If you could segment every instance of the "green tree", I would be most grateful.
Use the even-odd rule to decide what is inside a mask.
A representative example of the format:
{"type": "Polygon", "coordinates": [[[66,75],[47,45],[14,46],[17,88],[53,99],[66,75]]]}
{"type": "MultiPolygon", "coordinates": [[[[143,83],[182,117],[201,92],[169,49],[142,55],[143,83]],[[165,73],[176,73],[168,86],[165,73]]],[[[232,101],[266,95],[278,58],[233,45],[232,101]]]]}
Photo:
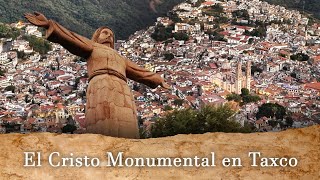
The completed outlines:
{"type": "Polygon", "coordinates": [[[247,96],[250,94],[249,90],[246,88],[242,88],[241,91],[241,95],[242,97],[247,96]]]}
{"type": "Polygon", "coordinates": [[[5,75],[5,71],[1,69],[0,70],[0,76],[4,76],[5,75]]]}
{"type": "Polygon", "coordinates": [[[26,53],[25,55],[24,51],[17,51],[16,50],[18,59],[25,59],[26,57],[26,53]]]}
{"type": "Polygon", "coordinates": [[[286,114],[286,108],[278,104],[268,103],[266,103],[259,107],[258,111],[256,115],[256,118],[259,119],[262,117],[274,118],[275,116],[278,119],[282,119],[284,118],[286,114]]]}
{"type": "Polygon", "coordinates": [[[279,52],[279,56],[286,58],[287,56],[287,55],[280,53],[279,52]]]}
{"type": "Polygon", "coordinates": [[[37,38],[36,36],[24,36],[23,38],[27,41],[28,41],[30,46],[35,50],[33,51],[39,52],[41,54],[48,54],[46,53],[52,50],[52,47],[50,43],[46,40],[41,38],[37,38]]]}
{"type": "Polygon", "coordinates": [[[172,31],[174,27],[174,25],[166,27],[161,24],[158,24],[155,28],[154,34],[153,32],[151,35],[151,36],[154,40],[159,41],[164,41],[168,39],[173,37],[173,35],[172,31]]]}
{"type": "Polygon", "coordinates": [[[4,24],[0,24],[0,38],[9,38],[16,39],[20,34],[21,33],[20,30],[16,29],[17,28],[12,28],[9,26],[4,24]]]}
{"type": "Polygon", "coordinates": [[[164,105],[164,111],[169,111],[174,109],[170,106],[166,105],[165,107],[164,105]]]}
{"type": "Polygon", "coordinates": [[[228,94],[226,99],[229,101],[241,102],[242,99],[240,95],[233,93],[232,94],[228,94]]]}
{"type": "Polygon", "coordinates": [[[173,102],[174,105],[178,106],[182,106],[184,102],[184,100],[182,99],[175,99],[173,102]]]}
{"type": "Polygon", "coordinates": [[[211,16],[215,16],[220,17],[220,14],[223,13],[223,8],[220,4],[216,4],[216,5],[204,8],[203,10],[203,14],[206,15],[211,16]]]}
{"type": "Polygon", "coordinates": [[[266,37],[267,33],[265,32],[267,32],[267,28],[264,26],[258,26],[258,27],[251,31],[245,30],[246,31],[242,34],[249,36],[254,36],[262,38],[266,37]]]}
{"type": "Polygon", "coordinates": [[[243,96],[242,99],[244,104],[250,103],[253,102],[257,102],[261,100],[261,98],[259,96],[255,95],[246,95],[248,96],[243,96]]]}
{"type": "Polygon", "coordinates": [[[243,18],[249,20],[250,17],[248,11],[244,9],[242,10],[237,10],[232,12],[232,16],[235,18],[243,18]]]}
{"type": "Polygon", "coordinates": [[[62,133],[69,133],[73,134],[75,130],[76,132],[77,128],[77,127],[73,125],[69,124],[65,125],[62,129],[62,133]]]}
{"type": "Polygon", "coordinates": [[[179,23],[183,21],[181,19],[176,12],[171,11],[168,13],[168,17],[175,23],[179,23]]]}
{"type": "Polygon", "coordinates": [[[288,71],[288,67],[284,66],[283,69],[284,71],[288,71]]]}
{"type": "Polygon", "coordinates": [[[164,59],[167,60],[171,61],[174,57],[174,54],[170,53],[165,53],[164,55],[164,59]]]}
{"type": "Polygon", "coordinates": [[[286,122],[287,126],[292,127],[294,121],[293,121],[292,117],[288,116],[290,117],[286,117],[286,122]]]}
{"type": "Polygon", "coordinates": [[[270,120],[269,119],[268,124],[274,128],[275,127],[278,125],[278,121],[274,120],[270,120]]]}
{"type": "Polygon", "coordinates": [[[195,3],[195,7],[199,7],[204,1],[205,3],[205,0],[199,0],[195,3]]]}
{"type": "Polygon", "coordinates": [[[9,85],[11,86],[7,86],[5,89],[5,91],[10,91],[14,93],[16,88],[14,87],[16,86],[9,85]]]}
{"type": "Polygon", "coordinates": [[[256,73],[254,72],[262,73],[263,71],[264,70],[260,68],[256,65],[252,65],[251,70],[251,74],[253,75],[256,73]]]}
{"type": "Polygon", "coordinates": [[[217,17],[216,17],[215,21],[217,24],[221,24],[226,23],[229,21],[228,17],[223,16],[219,16],[217,17]]]}
{"type": "Polygon", "coordinates": [[[293,54],[295,55],[291,55],[290,58],[292,60],[297,60],[298,56],[297,58],[297,55],[293,54]]]}
{"type": "Polygon", "coordinates": [[[25,102],[27,103],[31,102],[29,95],[26,95],[25,98],[25,102]]]}
{"type": "Polygon", "coordinates": [[[78,85],[80,82],[81,77],[77,77],[75,80],[74,89],[77,89],[78,85]]]}
{"type": "Polygon", "coordinates": [[[248,44],[252,44],[254,42],[254,38],[249,38],[248,43],[248,44]]]}
{"type": "Polygon", "coordinates": [[[176,32],[178,33],[174,33],[174,37],[176,40],[180,40],[187,41],[189,40],[189,35],[186,33],[180,32],[176,32]]]}
{"type": "Polygon", "coordinates": [[[297,76],[295,72],[293,72],[289,75],[293,78],[297,78],[297,76]]]}
{"type": "Polygon", "coordinates": [[[290,59],[296,61],[294,60],[303,61],[308,61],[310,59],[309,55],[302,53],[296,53],[298,54],[294,54],[290,56],[290,59]]]}
{"type": "Polygon", "coordinates": [[[152,127],[151,131],[152,137],[160,137],[171,136],[179,134],[201,134],[207,132],[238,132],[247,133],[252,132],[252,128],[246,123],[244,128],[239,123],[235,121],[232,117],[235,112],[228,106],[226,105],[224,106],[215,107],[211,106],[206,106],[200,110],[187,109],[181,110],[175,110],[171,113],[167,114],[165,117],[158,119],[152,127]]]}

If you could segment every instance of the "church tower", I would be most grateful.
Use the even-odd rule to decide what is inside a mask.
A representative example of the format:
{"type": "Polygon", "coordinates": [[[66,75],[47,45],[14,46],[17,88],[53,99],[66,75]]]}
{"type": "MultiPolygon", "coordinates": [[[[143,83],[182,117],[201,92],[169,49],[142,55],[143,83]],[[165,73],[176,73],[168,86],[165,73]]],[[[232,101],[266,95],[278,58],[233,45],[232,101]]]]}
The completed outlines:
{"type": "Polygon", "coordinates": [[[242,64],[240,60],[239,61],[237,64],[236,75],[236,81],[235,86],[236,94],[241,94],[242,84],[242,64]]]}
{"type": "Polygon", "coordinates": [[[251,61],[249,60],[247,61],[246,72],[246,87],[249,91],[250,92],[251,77],[251,61]]]}

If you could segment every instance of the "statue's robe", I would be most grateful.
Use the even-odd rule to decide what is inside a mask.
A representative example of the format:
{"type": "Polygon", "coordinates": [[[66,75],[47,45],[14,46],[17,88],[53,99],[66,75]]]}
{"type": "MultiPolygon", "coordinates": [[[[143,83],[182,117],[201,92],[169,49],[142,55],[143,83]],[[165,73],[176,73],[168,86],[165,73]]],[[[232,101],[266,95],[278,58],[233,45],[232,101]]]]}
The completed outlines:
{"type": "Polygon", "coordinates": [[[115,50],[107,46],[100,44],[70,31],[66,29],[54,21],[50,20],[50,25],[46,33],[46,37],[49,41],[57,43],[61,45],[73,54],[87,59],[88,75],[90,79],[86,94],[87,98],[85,117],[86,115],[86,129],[88,133],[94,133],[107,135],[115,137],[134,138],[139,138],[139,131],[137,119],[137,112],[133,96],[131,90],[127,84],[126,77],[133,80],[144,84],[152,88],[158,87],[163,81],[160,75],[140,67],[136,64],[118,54],[115,50]]]}

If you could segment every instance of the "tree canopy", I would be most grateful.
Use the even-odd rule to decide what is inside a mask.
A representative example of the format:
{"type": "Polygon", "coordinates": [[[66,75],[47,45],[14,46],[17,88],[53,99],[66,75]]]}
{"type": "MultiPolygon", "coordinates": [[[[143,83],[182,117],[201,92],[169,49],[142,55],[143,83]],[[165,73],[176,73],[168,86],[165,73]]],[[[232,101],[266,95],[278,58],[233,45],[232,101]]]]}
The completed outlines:
{"type": "Polygon", "coordinates": [[[248,11],[244,9],[240,10],[237,10],[232,12],[232,16],[235,18],[243,18],[249,20],[250,17],[248,11]]]}
{"type": "Polygon", "coordinates": [[[15,28],[11,28],[10,26],[4,24],[0,24],[0,38],[10,38],[15,39],[20,35],[20,31],[19,30],[15,28]]]}
{"type": "Polygon", "coordinates": [[[73,125],[69,124],[65,125],[62,129],[62,133],[69,133],[73,134],[73,132],[77,130],[77,127],[73,125]]]}
{"type": "Polygon", "coordinates": [[[261,100],[261,99],[258,95],[254,95],[250,94],[249,90],[246,88],[242,88],[241,91],[241,95],[235,94],[236,93],[228,94],[226,99],[229,101],[234,101],[240,103],[240,105],[242,105],[253,102],[257,102],[261,100]]]}
{"type": "Polygon", "coordinates": [[[294,54],[290,56],[290,59],[296,61],[294,60],[301,61],[307,61],[311,58],[306,54],[302,53],[296,53],[298,54],[294,54]]]}
{"type": "Polygon", "coordinates": [[[0,69],[0,76],[4,76],[5,75],[5,71],[2,69],[0,69]]]}
{"type": "Polygon", "coordinates": [[[24,36],[23,38],[28,41],[30,46],[32,47],[34,51],[39,52],[41,54],[45,54],[49,51],[52,50],[52,47],[50,43],[46,40],[41,38],[37,38],[36,36],[24,36]]]}
{"type": "Polygon", "coordinates": [[[200,134],[208,132],[235,132],[248,133],[253,131],[247,124],[244,128],[239,123],[234,120],[233,116],[235,112],[227,105],[215,107],[213,106],[206,106],[200,110],[187,109],[181,110],[175,110],[171,113],[168,113],[165,117],[158,119],[152,127],[151,132],[152,137],[160,137],[171,136],[179,134],[200,134]]]}
{"type": "Polygon", "coordinates": [[[256,115],[256,118],[259,119],[262,117],[273,118],[275,117],[277,119],[283,119],[286,115],[286,111],[285,107],[282,106],[276,103],[277,104],[271,103],[266,103],[259,107],[258,111],[256,115]]]}
{"type": "Polygon", "coordinates": [[[169,61],[173,59],[174,59],[175,55],[174,57],[174,54],[170,53],[165,53],[164,56],[165,61],[166,60],[170,60],[169,61]]]}
{"type": "Polygon", "coordinates": [[[185,41],[189,40],[189,35],[187,33],[181,32],[176,32],[178,33],[174,33],[174,38],[177,40],[181,40],[185,41]]]}
{"type": "Polygon", "coordinates": [[[264,26],[258,26],[258,27],[251,31],[245,30],[244,35],[251,36],[259,37],[261,38],[266,37],[267,33],[267,28],[264,26]]]}
{"type": "Polygon", "coordinates": [[[228,94],[226,99],[229,101],[234,101],[240,103],[242,101],[242,97],[240,95],[233,93],[229,94],[228,94]]]}
{"type": "Polygon", "coordinates": [[[254,72],[262,73],[263,71],[264,70],[259,67],[255,65],[252,65],[251,70],[251,75],[254,75],[256,73],[254,72]]]}
{"type": "Polygon", "coordinates": [[[164,41],[168,39],[173,37],[173,33],[172,32],[174,28],[173,24],[172,26],[170,26],[166,27],[161,24],[160,24],[156,26],[155,29],[154,33],[151,34],[151,36],[154,40],[159,41],[164,41]]]}
{"type": "Polygon", "coordinates": [[[15,86],[9,85],[11,86],[7,86],[5,89],[5,91],[10,91],[14,93],[16,88],[15,86]]]}

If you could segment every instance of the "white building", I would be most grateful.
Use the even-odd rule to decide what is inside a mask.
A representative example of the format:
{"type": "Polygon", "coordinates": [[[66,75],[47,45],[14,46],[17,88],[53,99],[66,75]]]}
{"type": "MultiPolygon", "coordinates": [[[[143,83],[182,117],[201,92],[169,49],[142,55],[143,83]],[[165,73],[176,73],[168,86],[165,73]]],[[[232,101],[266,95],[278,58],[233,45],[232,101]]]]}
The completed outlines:
{"type": "Polygon", "coordinates": [[[10,81],[7,77],[4,77],[0,78],[0,87],[4,88],[10,85],[11,85],[10,81]]]}
{"type": "Polygon", "coordinates": [[[189,31],[190,25],[186,23],[176,23],[175,26],[175,30],[173,31],[178,32],[185,31],[183,32],[189,31]]]}
{"type": "Polygon", "coordinates": [[[39,30],[38,32],[38,27],[37,26],[29,25],[28,25],[25,30],[26,34],[31,35],[33,35],[40,38],[41,36],[42,38],[42,34],[39,30]]]}
{"type": "Polygon", "coordinates": [[[0,64],[4,64],[8,62],[9,61],[8,56],[8,54],[6,53],[0,53],[0,64]]]}

